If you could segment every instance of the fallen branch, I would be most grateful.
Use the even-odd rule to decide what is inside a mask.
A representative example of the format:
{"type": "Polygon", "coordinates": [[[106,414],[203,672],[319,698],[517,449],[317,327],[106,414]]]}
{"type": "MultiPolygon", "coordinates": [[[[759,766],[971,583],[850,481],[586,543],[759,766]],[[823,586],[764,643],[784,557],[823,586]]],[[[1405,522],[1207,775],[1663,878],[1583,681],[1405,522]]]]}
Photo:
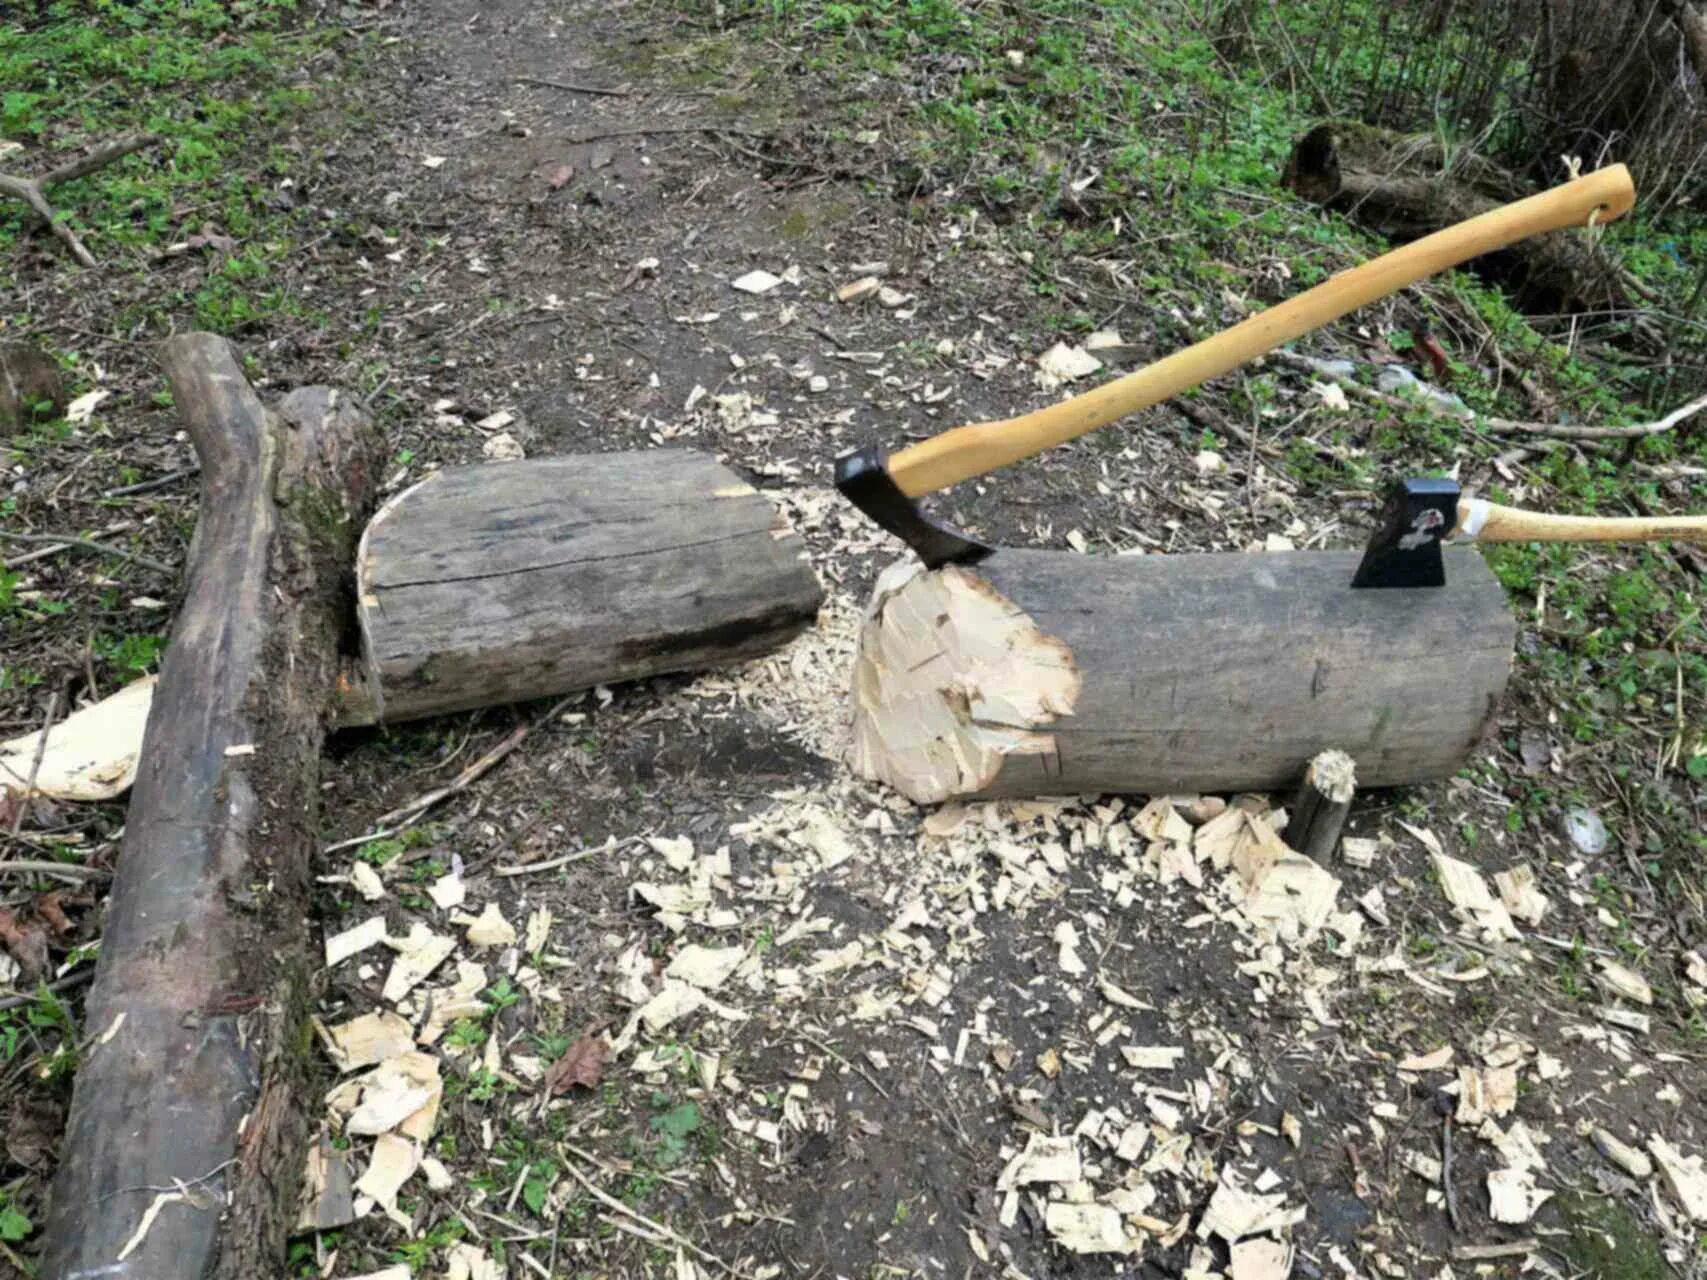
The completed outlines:
{"type": "Polygon", "coordinates": [[[505,878],[554,871],[604,853],[612,853],[645,840],[644,836],[631,836],[623,839],[585,848],[556,858],[541,862],[499,867],[495,869],[496,876],[505,878]]]}
{"type": "MultiPolygon", "coordinates": [[[[89,982],[95,974],[95,967],[91,965],[44,985],[46,990],[56,994],[89,982]]],[[[38,987],[35,992],[0,998],[0,1013],[35,1004],[40,998],[42,988],[38,987]]]]}
{"type": "Polygon", "coordinates": [[[1640,439],[1669,431],[1707,408],[1707,395],[1698,397],[1654,422],[1624,426],[1578,426],[1513,420],[1475,413],[1455,414],[1436,407],[1424,398],[1398,396],[1368,387],[1332,368],[1327,361],[1281,349],[1269,353],[1272,359],[1334,382],[1359,399],[1401,412],[1419,407],[1438,416],[1455,418],[1487,431],[1535,435],[1561,439],[1590,441],[1640,439]]]}
{"type": "Polygon", "coordinates": [[[625,97],[630,96],[630,90],[626,88],[606,88],[528,76],[519,76],[514,78],[515,83],[548,88],[568,92],[598,96],[625,97]]]}
{"type": "Polygon", "coordinates": [[[35,178],[0,173],[0,195],[9,196],[26,204],[46,221],[52,232],[64,242],[81,265],[93,268],[99,264],[69,224],[57,217],[45,194],[48,188],[89,174],[128,154],[159,141],[156,134],[137,134],[103,144],[86,155],[65,163],[35,178]]]}
{"type": "MultiPolygon", "coordinates": [[[[29,534],[0,530],[0,539],[17,543],[46,544],[53,550],[75,547],[129,561],[165,574],[172,575],[178,572],[171,566],[138,553],[74,535],[52,534],[29,534]]],[[[6,562],[5,567],[12,567],[17,562],[6,562]]],[[[36,558],[48,552],[37,553],[36,558]]]]}
{"type": "Polygon", "coordinates": [[[110,878],[112,873],[104,869],[88,867],[78,864],[26,859],[0,859],[0,874],[41,875],[63,878],[72,881],[110,878]]]}

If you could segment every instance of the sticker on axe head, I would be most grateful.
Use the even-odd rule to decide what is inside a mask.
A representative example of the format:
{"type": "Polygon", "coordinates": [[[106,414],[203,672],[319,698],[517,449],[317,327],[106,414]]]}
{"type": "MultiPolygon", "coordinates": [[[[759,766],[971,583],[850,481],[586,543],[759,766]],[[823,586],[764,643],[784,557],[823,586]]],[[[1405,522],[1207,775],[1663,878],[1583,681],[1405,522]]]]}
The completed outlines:
{"type": "Polygon", "coordinates": [[[1444,515],[1437,509],[1429,508],[1418,513],[1412,522],[1411,531],[1401,536],[1397,544],[1400,550],[1407,551],[1415,550],[1437,539],[1440,535],[1436,533],[1445,523],[1444,515]]]}

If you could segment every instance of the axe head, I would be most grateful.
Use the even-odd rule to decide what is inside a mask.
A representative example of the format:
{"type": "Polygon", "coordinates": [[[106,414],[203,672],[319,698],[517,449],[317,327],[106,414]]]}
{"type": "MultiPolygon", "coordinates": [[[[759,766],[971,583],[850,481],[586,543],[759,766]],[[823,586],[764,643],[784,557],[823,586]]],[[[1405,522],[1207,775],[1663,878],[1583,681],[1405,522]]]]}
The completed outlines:
{"type": "Polygon", "coordinates": [[[885,451],[879,446],[870,446],[837,457],[834,480],[839,491],[874,522],[903,541],[917,553],[929,568],[951,563],[974,563],[992,554],[993,549],[933,519],[899,488],[888,471],[885,451]]]}
{"type": "Polygon", "coordinates": [[[1455,481],[1440,479],[1410,479],[1396,483],[1389,492],[1377,530],[1372,537],[1351,584],[1353,588],[1385,588],[1444,587],[1445,580],[1441,543],[1457,524],[1460,487],[1455,481]]]}

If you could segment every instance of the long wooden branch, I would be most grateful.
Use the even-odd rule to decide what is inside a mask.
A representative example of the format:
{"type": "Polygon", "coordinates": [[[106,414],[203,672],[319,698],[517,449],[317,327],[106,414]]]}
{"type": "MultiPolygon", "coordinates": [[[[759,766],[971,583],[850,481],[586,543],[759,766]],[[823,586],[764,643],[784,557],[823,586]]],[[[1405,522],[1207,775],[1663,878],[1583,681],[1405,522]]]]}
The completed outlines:
{"type": "Polygon", "coordinates": [[[101,145],[86,155],[67,162],[36,178],[0,173],[0,195],[9,196],[24,203],[45,220],[54,234],[64,242],[81,265],[93,268],[99,264],[70,225],[57,217],[45,194],[49,187],[85,176],[128,154],[159,141],[158,135],[145,133],[125,137],[101,145]]]}
{"type": "Polygon", "coordinates": [[[202,463],[202,498],[183,604],[162,664],[131,799],[86,1024],[91,1048],[78,1073],[45,1235],[43,1278],[277,1275],[302,1168],[306,1123],[297,1098],[309,1070],[301,1048],[312,962],[306,914],[317,828],[319,760],[345,616],[344,577],[380,474],[381,452],[370,426],[351,400],[319,387],[294,392],[273,412],[261,406],[224,339],[187,333],[165,343],[164,361],[176,405],[202,463]],[[187,1191],[158,1205],[154,1188],[176,1186],[187,1191]]]}

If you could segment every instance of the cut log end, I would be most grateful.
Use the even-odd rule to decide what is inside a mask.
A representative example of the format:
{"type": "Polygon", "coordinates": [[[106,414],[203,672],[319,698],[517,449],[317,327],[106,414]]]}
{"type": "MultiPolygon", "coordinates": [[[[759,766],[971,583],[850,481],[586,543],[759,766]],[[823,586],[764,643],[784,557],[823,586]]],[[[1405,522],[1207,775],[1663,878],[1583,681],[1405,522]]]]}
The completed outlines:
{"type": "Polygon", "coordinates": [[[862,632],[854,677],[852,767],[861,776],[886,783],[921,804],[984,790],[991,785],[1010,754],[1051,755],[1056,744],[1047,726],[1073,712],[1082,682],[1071,652],[1060,640],[1044,635],[1034,622],[979,574],[953,566],[931,572],[915,561],[902,561],[882,573],[862,632]]]}

